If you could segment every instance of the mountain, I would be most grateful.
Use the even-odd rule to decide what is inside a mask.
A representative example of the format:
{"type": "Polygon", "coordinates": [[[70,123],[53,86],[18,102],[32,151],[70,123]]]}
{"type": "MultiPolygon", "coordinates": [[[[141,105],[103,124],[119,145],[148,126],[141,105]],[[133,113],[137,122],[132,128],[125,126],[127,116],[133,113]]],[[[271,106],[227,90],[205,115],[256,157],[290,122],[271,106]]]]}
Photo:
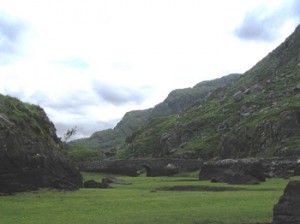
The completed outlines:
{"type": "Polygon", "coordinates": [[[174,90],[170,92],[166,99],[161,103],[157,104],[150,112],[149,118],[151,118],[147,120],[153,119],[158,117],[162,117],[174,114],[184,110],[197,102],[204,100],[215,90],[219,88],[222,88],[230,84],[238,78],[239,78],[240,74],[230,74],[220,78],[208,81],[203,81],[197,84],[192,88],[187,88],[174,90]]]}
{"type": "Polygon", "coordinates": [[[41,187],[49,187],[72,190],[76,189],[82,185],[82,178],[79,172],[62,154],[62,144],[60,140],[56,135],[56,131],[53,124],[46,115],[43,109],[38,106],[24,103],[17,99],[12,97],[6,96],[0,94],[0,193],[10,193],[37,189],[41,187]]]}
{"type": "Polygon", "coordinates": [[[170,116],[153,119],[126,139],[125,150],[119,155],[125,158],[144,157],[202,158],[207,159],[216,158],[238,158],[252,156],[300,156],[300,27],[298,26],[293,34],[288,37],[282,44],[235,81],[223,88],[219,88],[209,94],[205,100],[198,101],[185,110],[170,116]]]}
{"type": "Polygon", "coordinates": [[[122,119],[116,126],[115,128],[98,131],[94,133],[88,138],[83,138],[74,140],[68,143],[72,147],[84,147],[86,148],[100,150],[104,152],[110,150],[120,144],[123,143],[126,137],[131,134],[144,124],[145,124],[149,117],[151,109],[145,110],[137,110],[126,113],[122,119]]]}
{"type": "Polygon", "coordinates": [[[160,117],[171,115],[183,110],[199,101],[205,100],[211,92],[219,88],[222,88],[236,80],[241,75],[237,74],[232,74],[213,80],[200,82],[192,88],[178,89],[171,92],[169,94],[165,100],[154,107],[144,110],[139,110],[127,112],[115,128],[96,132],[92,134],[89,138],[78,139],[69,143],[71,146],[84,147],[106,151],[116,147],[125,141],[126,137],[130,135],[151,120],[160,117]]]}

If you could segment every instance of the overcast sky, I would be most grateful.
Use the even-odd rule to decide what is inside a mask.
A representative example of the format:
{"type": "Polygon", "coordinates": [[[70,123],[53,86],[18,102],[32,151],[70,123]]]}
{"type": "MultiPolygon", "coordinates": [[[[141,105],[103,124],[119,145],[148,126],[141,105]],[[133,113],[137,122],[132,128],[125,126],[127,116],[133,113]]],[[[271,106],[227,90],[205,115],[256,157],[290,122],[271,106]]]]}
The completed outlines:
{"type": "Polygon", "coordinates": [[[164,100],[172,89],[191,87],[201,81],[214,79],[232,73],[242,73],[249,69],[291,34],[299,22],[300,16],[300,0],[294,0],[162,0],[25,0],[1,0],[0,5],[0,93],[17,97],[24,101],[42,106],[55,125],[60,136],[71,128],[77,125],[77,137],[89,136],[95,131],[114,127],[127,111],[149,108],[164,100]]]}

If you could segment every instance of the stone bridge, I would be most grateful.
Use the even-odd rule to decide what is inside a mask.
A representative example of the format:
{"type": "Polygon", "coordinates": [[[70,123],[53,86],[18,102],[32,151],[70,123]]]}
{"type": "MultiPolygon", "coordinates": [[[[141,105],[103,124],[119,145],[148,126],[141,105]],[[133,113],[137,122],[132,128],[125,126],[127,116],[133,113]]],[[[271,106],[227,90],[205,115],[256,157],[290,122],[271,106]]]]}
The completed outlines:
{"type": "Polygon", "coordinates": [[[166,176],[175,174],[180,172],[184,172],[195,171],[199,170],[203,163],[203,160],[179,159],[149,159],[144,159],[110,160],[95,161],[91,162],[78,164],[81,171],[92,172],[100,172],[125,175],[133,176],[137,176],[145,171],[147,176],[166,176]]]}

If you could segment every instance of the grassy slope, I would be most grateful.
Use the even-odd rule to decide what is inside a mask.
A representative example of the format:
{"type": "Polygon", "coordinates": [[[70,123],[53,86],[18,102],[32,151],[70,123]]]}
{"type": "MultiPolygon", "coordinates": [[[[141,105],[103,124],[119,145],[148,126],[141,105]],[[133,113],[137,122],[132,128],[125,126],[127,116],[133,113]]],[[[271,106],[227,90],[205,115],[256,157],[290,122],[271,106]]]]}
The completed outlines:
{"type": "MultiPolygon", "coordinates": [[[[143,177],[134,178],[130,177],[119,177],[133,183],[132,185],[114,185],[114,189],[84,189],[74,192],[61,192],[44,190],[30,193],[21,193],[14,196],[0,197],[0,206],[1,216],[0,223],[7,224],[18,223],[27,224],[31,223],[46,224],[50,223],[63,224],[103,223],[108,224],[123,223],[134,224],[147,223],[151,224],[158,223],[170,224],[178,223],[182,224],[187,223],[199,224],[210,223],[247,224],[261,222],[270,222],[272,218],[272,210],[273,206],[278,200],[289,180],[277,179],[271,179],[261,185],[247,186],[237,186],[247,188],[247,191],[220,192],[178,192],[152,191],[160,186],[197,185],[229,186],[230,185],[195,181],[189,181],[191,177],[157,177],[153,178],[143,177]]],[[[86,179],[92,179],[100,180],[101,175],[97,174],[85,174],[86,179]]],[[[300,179],[300,177],[296,177],[292,179],[300,179]]]]}
{"type": "Polygon", "coordinates": [[[42,136],[44,132],[47,132],[50,127],[47,126],[46,122],[42,122],[45,117],[45,115],[43,109],[37,106],[30,104],[22,102],[18,99],[13,97],[7,96],[0,94],[0,113],[6,115],[9,120],[17,125],[21,129],[28,129],[30,128],[34,130],[34,132],[30,132],[29,134],[42,136]]]}
{"type": "MultiPolygon", "coordinates": [[[[170,156],[168,152],[176,150],[176,154],[192,151],[197,153],[202,158],[209,159],[217,156],[226,158],[231,157],[264,156],[282,156],[281,150],[285,148],[285,155],[300,154],[300,129],[287,124],[284,113],[291,112],[295,114],[300,114],[300,91],[295,91],[300,85],[300,65],[299,61],[300,41],[300,27],[286,41],[237,80],[225,88],[214,91],[206,101],[195,104],[179,114],[154,121],[144,126],[135,133],[135,138],[128,145],[123,157],[135,157],[148,156],[157,157],[170,156]],[[254,91],[244,95],[244,99],[238,102],[233,99],[233,95],[239,91],[243,92],[248,89],[252,89],[256,86],[260,86],[261,91],[254,91]],[[265,136],[265,146],[261,147],[261,136],[265,136]],[[163,142],[164,136],[170,136],[163,142]]],[[[291,122],[298,125],[298,118],[291,122]]]]}
{"type": "Polygon", "coordinates": [[[241,75],[237,74],[232,74],[213,80],[200,82],[192,88],[179,89],[172,91],[164,101],[158,104],[153,108],[142,110],[131,111],[126,113],[122,119],[115,128],[111,129],[104,130],[93,133],[89,138],[78,139],[71,142],[69,144],[75,147],[80,146],[92,149],[96,149],[104,151],[109,150],[114,147],[116,147],[120,144],[123,143],[126,137],[129,136],[152,119],[166,116],[174,114],[184,109],[198,101],[205,99],[208,94],[214,90],[225,86],[237,79],[241,75]]]}
{"type": "Polygon", "coordinates": [[[94,133],[88,138],[76,139],[68,144],[74,147],[82,147],[91,149],[96,150],[107,151],[123,142],[127,136],[131,134],[135,131],[146,122],[149,116],[151,108],[146,110],[139,110],[135,111],[127,112],[122,119],[115,128],[98,131],[94,133]]]}
{"type": "Polygon", "coordinates": [[[39,106],[23,102],[18,99],[14,97],[7,96],[0,94],[0,115],[6,117],[10,121],[16,125],[14,128],[24,135],[24,139],[30,140],[31,139],[38,139],[42,141],[50,146],[54,148],[58,148],[57,144],[59,140],[56,135],[56,131],[54,126],[52,122],[48,118],[46,114],[43,109],[39,106]]]}

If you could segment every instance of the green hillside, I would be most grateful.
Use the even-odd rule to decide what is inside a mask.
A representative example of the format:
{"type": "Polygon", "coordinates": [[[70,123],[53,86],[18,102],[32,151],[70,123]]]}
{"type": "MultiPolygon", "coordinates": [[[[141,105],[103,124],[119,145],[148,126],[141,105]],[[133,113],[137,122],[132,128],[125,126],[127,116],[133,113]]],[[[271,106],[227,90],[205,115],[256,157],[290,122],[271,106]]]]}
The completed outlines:
{"type": "Polygon", "coordinates": [[[210,93],[206,100],[199,101],[187,109],[171,116],[154,119],[136,132],[126,140],[125,151],[120,155],[125,158],[138,157],[172,157],[195,158],[199,157],[207,159],[218,157],[222,158],[256,156],[292,156],[300,154],[300,45],[300,27],[298,27],[292,35],[283,43],[233,83],[224,88],[220,88],[210,93]]]}
{"type": "Polygon", "coordinates": [[[117,124],[115,128],[111,129],[102,130],[94,133],[88,138],[84,138],[75,140],[70,142],[69,145],[72,147],[83,147],[91,149],[103,151],[104,152],[110,150],[120,144],[123,143],[126,137],[134,132],[148,120],[151,109],[146,110],[140,110],[128,112],[124,115],[123,119],[117,124]]]}
{"type": "Polygon", "coordinates": [[[224,87],[235,80],[241,75],[238,74],[232,74],[215,80],[200,82],[192,88],[178,89],[171,92],[165,100],[154,107],[149,109],[132,111],[126,113],[122,119],[116,126],[115,128],[96,132],[92,134],[89,138],[78,139],[68,143],[73,147],[83,147],[103,151],[113,150],[113,151],[117,150],[119,144],[122,144],[127,137],[151,120],[155,118],[171,115],[183,110],[196,103],[204,100],[216,89],[224,87]]]}
{"type": "Polygon", "coordinates": [[[16,125],[13,127],[27,136],[26,138],[28,142],[30,138],[37,138],[46,142],[52,147],[59,148],[58,144],[60,141],[57,137],[55,128],[52,122],[51,123],[43,109],[41,107],[27,103],[25,103],[16,98],[0,94],[0,117],[5,120],[8,120],[16,125]]]}

